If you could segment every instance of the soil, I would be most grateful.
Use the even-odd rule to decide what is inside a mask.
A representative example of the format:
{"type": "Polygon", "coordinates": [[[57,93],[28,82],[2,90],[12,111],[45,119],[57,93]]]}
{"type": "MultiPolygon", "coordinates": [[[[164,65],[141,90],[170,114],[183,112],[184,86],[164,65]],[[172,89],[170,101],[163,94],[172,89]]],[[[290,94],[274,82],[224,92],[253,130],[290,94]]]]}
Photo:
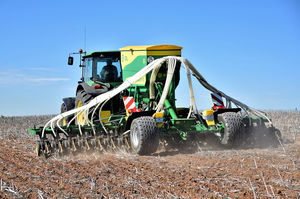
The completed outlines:
{"type": "MultiPolygon", "coordinates": [[[[35,155],[34,148],[36,137],[26,133],[26,129],[34,123],[48,118],[46,116],[32,117],[1,117],[0,122],[0,198],[300,198],[300,123],[290,124],[285,122],[280,126],[281,132],[286,138],[282,144],[277,147],[232,150],[205,148],[200,148],[194,153],[186,153],[175,151],[160,151],[151,156],[139,156],[120,152],[114,153],[99,154],[95,153],[65,156],[61,158],[54,157],[46,159],[35,155]],[[295,125],[292,129],[284,130],[286,124],[290,126],[295,125]]],[[[299,118],[300,112],[296,112],[294,117],[299,118]]]]}

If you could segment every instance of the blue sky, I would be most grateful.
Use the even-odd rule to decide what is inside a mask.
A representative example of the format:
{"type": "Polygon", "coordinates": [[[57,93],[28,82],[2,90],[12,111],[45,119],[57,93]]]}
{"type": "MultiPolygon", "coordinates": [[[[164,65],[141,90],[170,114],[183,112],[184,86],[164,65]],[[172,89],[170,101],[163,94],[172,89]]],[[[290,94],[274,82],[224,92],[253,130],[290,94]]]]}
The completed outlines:
{"type": "MultiPolygon", "coordinates": [[[[61,98],[75,95],[76,86],[81,74],[79,67],[75,66],[67,66],[68,53],[84,47],[84,29],[86,29],[86,45],[87,51],[105,50],[115,50],[125,46],[134,45],[169,44],[183,46],[182,56],[188,58],[208,81],[217,88],[251,106],[260,109],[300,109],[300,0],[269,0],[257,1],[253,0],[203,1],[198,0],[192,1],[168,1],[85,1],[50,1],[26,1],[0,0],[0,18],[2,19],[0,33],[0,87],[1,91],[0,104],[0,115],[19,115],[50,114],[60,112],[61,98]]],[[[199,108],[208,108],[212,106],[208,93],[195,83],[195,91],[199,108]]],[[[183,80],[177,92],[178,104],[188,106],[186,99],[186,81],[183,80]]]]}

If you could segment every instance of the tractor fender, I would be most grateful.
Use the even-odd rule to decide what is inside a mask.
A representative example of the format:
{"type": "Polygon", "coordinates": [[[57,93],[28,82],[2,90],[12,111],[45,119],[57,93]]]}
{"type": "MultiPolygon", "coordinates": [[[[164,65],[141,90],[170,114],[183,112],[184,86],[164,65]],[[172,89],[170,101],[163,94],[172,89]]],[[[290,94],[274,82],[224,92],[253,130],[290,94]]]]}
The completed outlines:
{"type": "Polygon", "coordinates": [[[75,95],[77,95],[78,92],[85,89],[83,87],[80,82],[77,87],[75,95]]]}
{"type": "Polygon", "coordinates": [[[102,85],[101,84],[101,88],[94,88],[93,86],[89,86],[87,83],[83,82],[81,82],[77,87],[76,93],[80,91],[80,90],[84,90],[87,93],[93,96],[97,96],[108,91],[109,89],[110,88],[102,85]]]}
{"type": "Polygon", "coordinates": [[[148,111],[136,112],[132,113],[128,118],[126,124],[126,130],[129,130],[131,125],[132,121],[137,118],[143,116],[152,116],[155,112],[155,110],[150,110],[152,111],[148,111]]]}
{"type": "Polygon", "coordinates": [[[75,97],[66,97],[68,98],[64,98],[62,99],[64,104],[66,105],[67,109],[67,110],[71,110],[71,109],[75,108],[75,97]]]}

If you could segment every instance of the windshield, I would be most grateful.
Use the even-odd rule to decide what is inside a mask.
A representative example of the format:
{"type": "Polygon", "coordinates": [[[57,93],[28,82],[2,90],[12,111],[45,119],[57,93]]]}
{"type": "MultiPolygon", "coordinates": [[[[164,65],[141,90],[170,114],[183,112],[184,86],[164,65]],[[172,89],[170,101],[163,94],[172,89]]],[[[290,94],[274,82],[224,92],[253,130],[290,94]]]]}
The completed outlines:
{"type": "Polygon", "coordinates": [[[93,57],[95,58],[90,57],[89,58],[85,58],[85,66],[83,70],[84,81],[87,82],[91,80],[93,81],[110,82],[120,82],[122,81],[121,74],[121,69],[120,62],[119,58],[115,58],[109,57],[110,58],[93,57]]]}
{"type": "Polygon", "coordinates": [[[101,58],[98,57],[94,58],[96,70],[96,79],[103,82],[116,82],[121,81],[121,75],[120,64],[120,60],[116,58],[101,58]]]}

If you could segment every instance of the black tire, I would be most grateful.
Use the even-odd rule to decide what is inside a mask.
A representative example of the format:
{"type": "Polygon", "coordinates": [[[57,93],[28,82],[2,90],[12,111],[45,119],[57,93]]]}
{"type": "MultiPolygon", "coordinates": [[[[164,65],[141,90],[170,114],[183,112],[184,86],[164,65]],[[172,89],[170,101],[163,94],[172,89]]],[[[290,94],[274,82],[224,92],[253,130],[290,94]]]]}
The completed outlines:
{"type": "Polygon", "coordinates": [[[282,138],[282,134],[281,134],[280,130],[274,127],[271,127],[267,128],[266,136],[264,141],[266,142],[263,143],[266,147],[271,146],[275,147],[279,145],[283,142],[282,138]]]}
{"type": "MultiPolygon", "coordinates": [[[[90,101],[91,101],[93,97],[91,97],[93,96],[87,93],[83,90],[79,90],[76,95],[75,104],[75,108],[78,108],[79,106],[80,101],[82,103],[81,106],[82,106],[86,104],[90,101]]],[[[77,125],[78,123],[77,118],[76,117],[75,122],[77,125]]]]}
{"type": "Polygon", "coordinates": [[[65,103],[62,103],[61,108],[61,113],[63,113],[67,111],[67,107],[65,103]]]}
{"type": "MultiPolygon", "coordinates": [[[[61,113],[63,113],[71,110],[74,109],[75,105],[75,98],[71,97],[66,97],[68,98],[63,98],[63,102],[61,106],[61,113]]],[[[73,117],[73,115],[66,117],[61,120],[61,124],[64,126],[68,124],[69,122],[73,117]]],[[[75,124],[75,121],[72,121],[71,124],[75,124]]]]}
{"type": "Polygon", "coordinates": [[[270,129],[271,133],[271,135],[275,143],[279,143],[279,145],[282,141],[283,143],[282,135],[279,129],[273,127],[273,128],[270,129]]]}
{"type": "Polygon", "coordinates": [[[159,134],[158,136],[159,131],[155,121],[152,117],[147,116],[143,116],[135,119],[132,121],[130,129],[130,139],[131,147],[135,153],[139,154],[140,155],[148,155],[152,153],[156,152],[157,149],[159,144],[159,134]]]}
{"type": "Polygon", "coordinates": [[[91,97],[93,96],[87,93],[86,92],[85,90],[79,90],[76,95],[75,106],[76,108],[79,101],[82,101],[83,105],[87,104],[93,97],[91,97]]]}
{"type": "Polygon", "coordinates": [[[224,112],[226,113],[219,114],[218,117],[218,121],[224,124],[224,130],[223,134],[220,139],[220,143],[224,146],[228,147],[232,147],[236,145],[235,141],[239,138],[243,127],[242,118],[240,114],[239,113],[229,112],[224,112]]]}

